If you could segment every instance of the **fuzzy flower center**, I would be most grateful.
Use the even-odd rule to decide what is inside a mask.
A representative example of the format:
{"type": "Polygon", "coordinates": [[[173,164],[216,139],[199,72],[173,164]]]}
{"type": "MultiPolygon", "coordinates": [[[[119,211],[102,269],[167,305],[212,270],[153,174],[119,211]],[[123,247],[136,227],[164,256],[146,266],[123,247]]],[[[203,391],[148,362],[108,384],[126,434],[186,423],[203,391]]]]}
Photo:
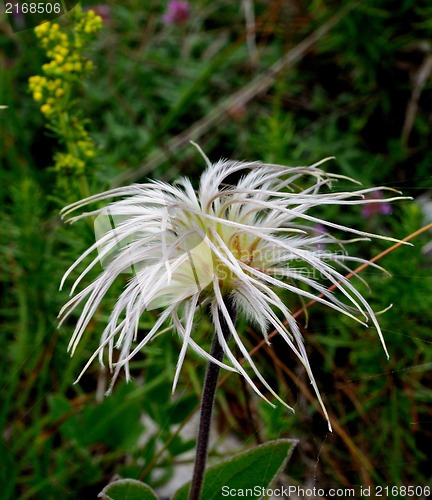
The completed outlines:
{"type": "Polygon", "coordinates": [[[177,242],[175,254],[186,256],[185,264],[181,268],[182,273],[177,273],[179,279],[180,275],[190,283],[194,281],[199,291],[203,291],[216,278],[223,293],[227,294],[237,287],[239,278],[233,270],[233,266],[243,265],[265,270],[273,260],[271,249],[266,247],[261,238],[235,226],[242,223],[242,216],[233,209],[224,208],[217,210],[213,205],[205,211],[200,206],[200,213],[189,212],[182,206],[182,210],[168,209],[173,240],[177,242]]]}

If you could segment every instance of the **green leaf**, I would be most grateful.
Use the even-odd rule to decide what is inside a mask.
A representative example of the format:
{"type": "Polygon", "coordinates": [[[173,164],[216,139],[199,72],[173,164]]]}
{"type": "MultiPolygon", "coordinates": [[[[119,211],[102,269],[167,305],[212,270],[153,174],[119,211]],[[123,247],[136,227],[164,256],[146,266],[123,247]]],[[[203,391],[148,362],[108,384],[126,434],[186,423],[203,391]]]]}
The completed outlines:
{"type": "Polygon", "coordinates": [[[158,500],[158,498],[154,491],[146,484],[140,481],[133,479],[120,479],[109,484],[99,493],[98,497],[104,500],[158,500]]]}
{"type": "MultiPolygon", "coordinates": [[[[247,496],[251,498],[261,498],[263,489],[268,487],[283,469],[297,444],[297,440],[282,439],[266,443],[248,451],[240,453],[221,463],[208,469],[205,476],[203,488],[201,497],[207,500],[217,500],[224,496],[228,496],[230,490],[235,490],[234,496],[242,496],[241,491],[245,494],[247,488],[252,490],[247,496]]],[[[190,482],[179,489],[174,496],[174,500],[186,500],[189,492],[190,482]]]]}

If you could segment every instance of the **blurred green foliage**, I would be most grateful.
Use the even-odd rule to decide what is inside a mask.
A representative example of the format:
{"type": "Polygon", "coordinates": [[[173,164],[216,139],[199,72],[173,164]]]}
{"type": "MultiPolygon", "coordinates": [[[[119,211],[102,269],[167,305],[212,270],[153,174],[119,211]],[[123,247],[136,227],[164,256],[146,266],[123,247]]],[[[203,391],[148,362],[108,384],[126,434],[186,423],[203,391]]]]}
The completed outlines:
{"type": "MultiPolygon", "coordinates": [[[[67,291],[57,291],[62,274],[95,238],[91,226],[80,223],[65,229],[57,214],[65,204],[120,183],[144,180],[147,176],[172,181],[181,173],[196,178],[203,169],[203,162],[181,136],[200,120],[205,124],[225,98],[246,87],[256,76],[268,74],[268,68],[350,3],[345,1],[254,0],[256,32],[246,36],[244,11],[237,2],[200,0],[191,4],[190,18],[180,25],[162,23],[166,2],[108,1],[104,5],[106,16],[101,35],[85,52],[97,68],[77,89],[72,101],[85,111],[86,127],[98,148],[97,167],[86,173],[85,182],[62,171],[66,184],[52,168],[61,144],[53,133],[47,132],[45,119],[28,89],[28,81],[47,62],[32,30],[12,33],[5,15],[0,13],[0,104],[9,106],[0,110],[0,289],[1,358],[0,451],[0,482],[3,499],[94,498],[114,476],[142,479],[155,488],[166,485],[195,442],[175,433],[197,408],[205,369],[204,362],[190,352],[175,397],[170,392],[180,342],[168,329],[133,362],[134,383],[117,385],[111,398],[102,397],[109,377],[95,362],[77,386],[72,384],[94,348],[121,284],[116,287],[88,328],[85,338],[72,360],[66,351],[76,316],[57,331],[56,315],[67,299],[67,291]]],[[[301,367],[278,339],[254,356],[279,393],[297,410],[295,416],[257,400],[235,375],[228,378],[219,392],[216,423],[220,436],[234,435],[245,444],[283,437],[300,439],[285,481],[326,487],[375,484],[425,484],[430,480],[432,353],[430,330],[432,318],[432,262],[422,250],[431,233],[414,239],[415,246],[397,249],[380,262],[392,275],[392,279],[371,267],[362,273],[372,288],[367,294],[375,310],[391,309],[380,316],[390,355],[388,362],[373,328],[368,330],[317,305],[311,308],[304,332],[314,372],[332,419],[334,433],[329,434],[301,367]]],[[[231,104],[204,132],[193,135],[213,161],[223,157],[305,165],[330,155],[338,158],[327,168],[358,179],[365,185],[388,185],[415,197],[431,187],[430,159],[432,92],[428,63],[432,49],[432,6],[417,1],[367,0],[358,3],[296,63],[277,75],[273,85],[244,104],[231,104]]],[[[398,204],[391,215],[362,216],[361,211],[320,212],[359,227],[403,238],[425,224],[423,209],[415,201],[398,204]]],[[[389,246],[379,242],[362,243],[357,248],[359,256],[370,258],[389,246]]],[[[210,322],[204,315],[195,334],[207,346],[212,334],[210,322]]],[[[242,319],[238,325],[251,349],[261,340],[242,319]]],[[[143,333],[154,322],[155,310],[142,317],[143,333]]],[[[294,312],[303,306],[286,293],[286,302],[294,312]]]]}

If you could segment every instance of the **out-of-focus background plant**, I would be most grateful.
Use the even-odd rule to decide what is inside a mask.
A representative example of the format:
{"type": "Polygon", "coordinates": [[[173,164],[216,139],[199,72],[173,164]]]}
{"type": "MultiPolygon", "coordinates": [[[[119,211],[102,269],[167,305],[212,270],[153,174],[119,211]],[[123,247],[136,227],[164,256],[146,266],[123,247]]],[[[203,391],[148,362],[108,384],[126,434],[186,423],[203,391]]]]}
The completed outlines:
{"type": "MultiPolygon", "coordinates": [[[[173,478],[193,461],[194,433],[176,433],[194,410],[201,394],[205,363],[190,352],[174,399],[169,394],[180,342],[169,330],[132,362],[133,384],[119,383],[109,398],[103,396],[109,376],[95,362],[78,385],[72,385],[84,362],[94,350],[112,304],[105,302],[72,360],[65,351],[75,319],[58,330],[56,316],[68,293],[57,291],[63,271],[95,240],[92,227],[81,223],[65,229],[58,216],[59,208],[88,194],[151,177],[172,181],[181,173],[195,178],[203,169],[202,160],[187,142],[197,140],[213,161],[223,157],[297,165],[312,163],[326,156],[337,156],[330,170],[359,179],[365,186],[388,185],[416,198],[392,207],[345,210],[336,214],[324,206],[321,214],[364,229],[402,238],[432,220],[431,212],[432,72],[432,6],[417,1],[341,1],[265,0],[173,2],[132,0],[109,2],[81,2],[85,13],[90,7],[99,17],[81,13],[80,7],[40,28],[12,33],[6,15],[0,14],[0,104],[9,107],[0,111],[0,264],[1,310],[0,482],[3,499],[94,498],[113,477],[140,478],[163,494],[169,494],[173,478]]],[[[372,291],[363,290],[377,312],[395,304],[380,319],[390,354],[388,362],[373,332],[315,305],[301,318],[311,362],[335,430],[330,435],[302,368],[275,336],[271,348],[261,348],[259,365],[276,390],[297,412],[293,416],[279,405],[275,410],[253,396],[238,376],[228,377],[217,394],[215,425],[217,439],[210,458],[217,462],[228,451],[282,437],[300,440],[281,483],[327,488],[366,485],[431,484],[430,451],[432,443],[432,348],[430,332],[432,321],[431,233],[425,233],[413,240],[415,246],[399,248],[379,262],[394,276],[390,278],[371,268],[364,271],[372,291]]],[[[358,243],[358,255],[371,258],[389,245],[378,241],[358,243]]],[[[246,323],[238,326],[251,350],[261,339],[246,323]]],[[[195,335],[210,339],[212,328],[204,316],[195,335]]],[[[154,323],[156,310],[142,315],[142,332],[154,323]]],[[[286,303],[293,312],[303,306],[286,292],[286,303]]]]}

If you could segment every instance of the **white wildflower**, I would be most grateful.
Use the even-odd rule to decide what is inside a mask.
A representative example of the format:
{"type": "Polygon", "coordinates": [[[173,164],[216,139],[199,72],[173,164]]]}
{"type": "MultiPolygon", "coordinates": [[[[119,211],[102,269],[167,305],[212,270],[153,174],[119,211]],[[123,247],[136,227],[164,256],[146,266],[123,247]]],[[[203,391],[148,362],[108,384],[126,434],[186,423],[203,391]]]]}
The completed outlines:
{"type": "Polygon", "coordinates": [[[88,204],[115,197],[122,198],[105,207],[70,219],[74,220],[96,215],[96,242],[67,271],[60,285],[92,251],[98,253],[73,284],[71,295],[90,269],[100,263],[104,267],[99,277],[71,299],[59,313],[62,323],[80,303],[84,306],[69,345],[73,354],[86,328],[108,289],[121,273],[132,273],[112,312],[108,323],[102,334],[99,347],[84,368],[83,373],[98,354],[102,364],[106,349],[114,381],[123,366],[129,379],[129,361],[151,340],[168,320],[183,340],[173,384],[174,391],[188,347],[224,368],[241,374],[261,397],[268,400],[233,353],[223,335],[221,322],[227,325],[234,340],[256,377],[265,389],[286,406],[265,380],[248,352],[241,334],[230,317],[225,301],[231,301],[237,312],[252,321],[266,339],[269,328],[277,331],[304,366],[326,416],[326,411],[313,376],[300,330],[289,309],[277,294],[278,287],[303,298],[315,300],[365,325],[368,320],[374,325],[386,353],[387,349],[375,314],[366,300],[342,273],[350,262],[364,263],[363,259],[328,250],[329,244],[342,243],[329,232],[335,230],[364,238],[390,238],[368,233],[311,215],[311,209],[328,205],[342,206],[393,201],[401,197],[372,200],[364,196],[387,188],[379,187],[349,192],[329,192],[332,182],[346,177],[326,173],[319,167],[325,160],[309,167],[291,167],[269,164],[222,161],[212,165],[200,149],[208,166],[195,192],[189,179],[182,178],[174,185],[156,181],[119,188],[76,202],[63,210],[63,217],[88,204]],[[207,304],[210,309],[216,334],[226,356],[226,362],[218,362],[193,339],[194,319],[198,308],[207,304]],[[143,310],[164,307],[153,327],[140,342],[136,342],[139,322],[143,310]],[[322,277],[335,286],[343,300],[332,293],[318,280],[322,277]],[[297,182],[307,180],[311,186],[299,191],[297,182]],[[113,348],[120,350],[117,362],[113,361],[113,348]],[[239,179],[234,186],[230,184],[229,175],[239,179]],[[317,234],[317,225],[326,229],[317,234]]]}

